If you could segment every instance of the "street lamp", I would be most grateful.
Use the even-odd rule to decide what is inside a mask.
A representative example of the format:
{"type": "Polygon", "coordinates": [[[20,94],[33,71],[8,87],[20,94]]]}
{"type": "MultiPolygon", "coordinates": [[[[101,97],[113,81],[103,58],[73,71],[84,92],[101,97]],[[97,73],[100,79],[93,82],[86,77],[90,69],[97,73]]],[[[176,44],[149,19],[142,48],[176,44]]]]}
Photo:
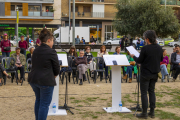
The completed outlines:
{"type": "Polygon", "coordinates": [[[18,27],[19,19],[19,15],[18,6],[16,9],[16,33],[17,31],[16,35],[17,45],[18,47],[18,27]]]}
{"type": "Polygon", "coordinates": [[[75,46],[75,0],[73,0],[73,33],[72,40],[73,38],[72,42],[73,40],[73,46],[75,46]]]}

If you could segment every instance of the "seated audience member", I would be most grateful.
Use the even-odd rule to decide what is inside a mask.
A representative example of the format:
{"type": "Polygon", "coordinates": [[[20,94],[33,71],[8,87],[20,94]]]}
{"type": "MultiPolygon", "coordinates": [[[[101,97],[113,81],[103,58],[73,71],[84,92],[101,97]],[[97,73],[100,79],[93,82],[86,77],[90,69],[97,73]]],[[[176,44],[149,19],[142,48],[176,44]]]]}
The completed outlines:
{"type": "Polygon", "coordinates": [[[28,47],[28,43],[24,40],[24,36],[21,36],[21,41],[19,41],[19,46],[21,50],[20,53],[25,55],[23,56],[26,56],[26,50],[28,47]]]}
{"type": "Polygon", "coordinates": [[[171,57],[174,52],[175,54],[176,50],[174,46],[173,49],[173,53],[172,52],[169,56],[169,61],[171,64],[171,57]]]}
{"type": "Polygon", "coordinates": [[[127,58],[130,64],[130,66],[124,67],[124,68],[126,72],[125,76],[121,79],[126,80],[129,73],[129,83],[133,82],[132,81],[132,72],[134,69],[134,73],[137,74],[137,68],[136,63],[132,57],[130,55],[129,51],[127,51],[127,55],[128,53],[127,58]]]}
{"type": "Polygon", "coordinates": [[[77,66],[77,70],[79,71],[79,75],[80,83],[79,85],[82,85],[84,80],[86,81],[87,80],[85,74],[85,73],[87,70],[87,59],[84,55],[84,51],[81,50],[79,54],[79,57],[76,58],[75,62],[77,66]],[[83,78],[83,82],[82,80],[83,78]]]}
{"type": "MultiPolygon", "coordinates": [[[[99,52],[98,53],[97,57],[103,57],[103,55],[109,55],[107,51],[106,53],[106,47],[103,45],[102,45],[99,52]]],[[[105,65],[105,64],[104,62],[105,73],[105,79],[107,79],[108,75],[108,66],[105,65]]],[[[99,61],[99,69],[103,69],[103,61],[99,61]]],[[[103,78],[103,74],[101,71],[100,76],[102,78],[103,78]]]]}
{"type": "Polygon", "coordinates": [[[75,57],[78,57],[78,54],[77,54],[75,46],[71,46],[67,55],[68,57],[72,57],[73,60],[75,57]]]}
{"type": "MultiPolygon", "coordinates": [[[[115,53],[112,54],[114,55],[123,55],[119,52],[121,52],[121,47],[117,46],[115,49],[115,53]]],[[[123,72],[123,76],[125,74],[124,67],[125,66],[122,66],[123,72]]]]}
{"type": "MultiPolygon", "coordinates": [[[[19,80],[18,77],[18,73],[16,77],[16,78],[18,81],[18,82],[22,83],[22,81],[24,78],[24,68],[26,61],[26,59],[24,55],[20,53],[20,47],[16,47],[16,53],[12,54],[11,57],[13,57],[15,60],[15,68],[16,72],[18,70],[20,70],[20,76],[21,76],[19,80]]],[[[14,64],[14,61],[11,61],[11,64],[14,64]]]]}
{"type": "Polygon", "coordinates": [[[11,76],[7,74],[6,70],[5,69],[1,63],[0,66],[0,86],[2,86],[2,82],[3,74],[6,75],[7,78],[11,78],[11,76]]]}
{"type": "MultiPolygon", "coordinates": [[[[33,46],[29,47],[29,49],[30,53],[28,54],[27,55],[27,59],[26,59],[27,61],[30,57],[31,59],[35,48],[36,47],[33,46]]],[[[28,64],[28,69],[31,70],[32,65],[31,64],[31,60],[28,62],[29,66],[28,64]]]]}
{"type": "Polygon", "coordinates": [[[164,77],[165,79],[165,76],[169,77],[167,69],[167,65],[169,64],[169,60],[167,55],[166,57],[167,53],[166,49],[163,49],[163,60],[160,64],[160,66],[162,77],[162,82],[165,82],[164,77]]]}
{"type": "Polygon", "coordinates": [[[172,81],[175,82],[175,79],[176,81],[178,74],[179,76],[180,70],[180,47],[178,44],[175,48],[176,52],[171,55],[171,57],[172,69],[175,70],[175,75],[173,77],[172,81]]]}
{"type": "Polygon", "coordinates": [[[87,59],[87,65],[89,70],[90,68],[91,73],[91,77],[95,76],[94,75],[94,70],[96,70],[96,63],[93,61],[92,60],[93,56],[91,52],[90,54],[91,51],[91,47],[90,46],[86,46],[85,49],[86,53],[85,51],[84,57],[85,55],[87,59]]]}

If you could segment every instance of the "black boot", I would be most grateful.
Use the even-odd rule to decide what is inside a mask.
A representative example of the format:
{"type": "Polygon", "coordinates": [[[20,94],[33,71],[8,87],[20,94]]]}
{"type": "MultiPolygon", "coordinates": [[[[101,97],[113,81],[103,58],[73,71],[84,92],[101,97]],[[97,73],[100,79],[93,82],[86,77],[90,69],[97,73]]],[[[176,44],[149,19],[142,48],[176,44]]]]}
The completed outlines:
{"type": "Polygon", "coordinates": [[[155,118],[154,109],[155,108],[150,108],[150,112],[148,114],[149,117],[154,118],[155,118]]]}
{"type": "Polygon", "coordinates": [[[84,73],[83,76],[83,81],[87,81],[86,75],[84,73]]]}
{"type": "Polygon", "coordinates": [[[80,79],[80,81],[79,85],[83,85],[82,79],[80,79]]]}
{"type": "Polygon", "coordinates": [[[136,114],[137,119],[138,118],[147,119],[148,117],[147,112],[147,108],[145,109],[143,109],[142,113],[138,114],[136,114]]]}

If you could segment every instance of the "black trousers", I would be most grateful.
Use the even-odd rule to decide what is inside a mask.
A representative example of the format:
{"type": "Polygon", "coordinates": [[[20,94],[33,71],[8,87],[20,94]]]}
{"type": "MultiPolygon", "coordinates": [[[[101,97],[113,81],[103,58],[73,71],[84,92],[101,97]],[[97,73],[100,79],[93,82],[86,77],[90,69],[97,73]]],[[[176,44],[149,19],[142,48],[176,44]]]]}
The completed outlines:
{"type": "Polygon", "coordinates": [[[174,79],[178,78],[177,77],[180,73],[180,65],[177,65],[175,68],[176,73],[175,71],[174,79]]]}
{"type": "Polygon", "coordinates": [[[140,85],[141,95],[142,107],[143,109],[147,109],[148,108],[148,104],[147,91],[149,94],[149,98],[150,108],[155,108],[155,104],[156,100],[154,89],[155,91],[155,82],[156,84],[158,77],[158,73],[157,75],[147,76],[149,77],[142,75],[140,77],[140,85]]]}
{"type": "Polygon", "coordinates": [[[15,67],[15,69],[17,73],[16,77],[18,80],[18,70],[20,70],[20,79],[24,78],[24,74],[25,74],[24,70],[24,66],[20,66],[22,67],[15,67]]]}

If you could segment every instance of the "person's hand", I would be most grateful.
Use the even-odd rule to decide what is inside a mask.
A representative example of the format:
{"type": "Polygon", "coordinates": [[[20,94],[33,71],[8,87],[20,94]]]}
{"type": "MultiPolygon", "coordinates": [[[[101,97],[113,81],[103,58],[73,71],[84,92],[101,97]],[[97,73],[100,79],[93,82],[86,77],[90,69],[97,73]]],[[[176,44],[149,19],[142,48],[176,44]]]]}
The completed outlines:
{"type": "Polygon", "coordinates": [[[180,63],[179,64],[180,66],[180,63]]]}
{"type": "Polygon", "coordinates": [[[133,54],[130,54],[130,55],[132,58],[136,55],[133,54]]]}
{"type": "Polygon", "coordinates": [[[14,65],[17,67],[19,67],[19,65],[17,64],[14,65]]]}
{"type": "Polygon", "coordinates": [[[20,67],[22,67],[21,63],[19,66],[20,67]]]}
{"type": "Polygon", "coordinates": [[[57,77],[56,75],[55,78],[57,77]]]}

